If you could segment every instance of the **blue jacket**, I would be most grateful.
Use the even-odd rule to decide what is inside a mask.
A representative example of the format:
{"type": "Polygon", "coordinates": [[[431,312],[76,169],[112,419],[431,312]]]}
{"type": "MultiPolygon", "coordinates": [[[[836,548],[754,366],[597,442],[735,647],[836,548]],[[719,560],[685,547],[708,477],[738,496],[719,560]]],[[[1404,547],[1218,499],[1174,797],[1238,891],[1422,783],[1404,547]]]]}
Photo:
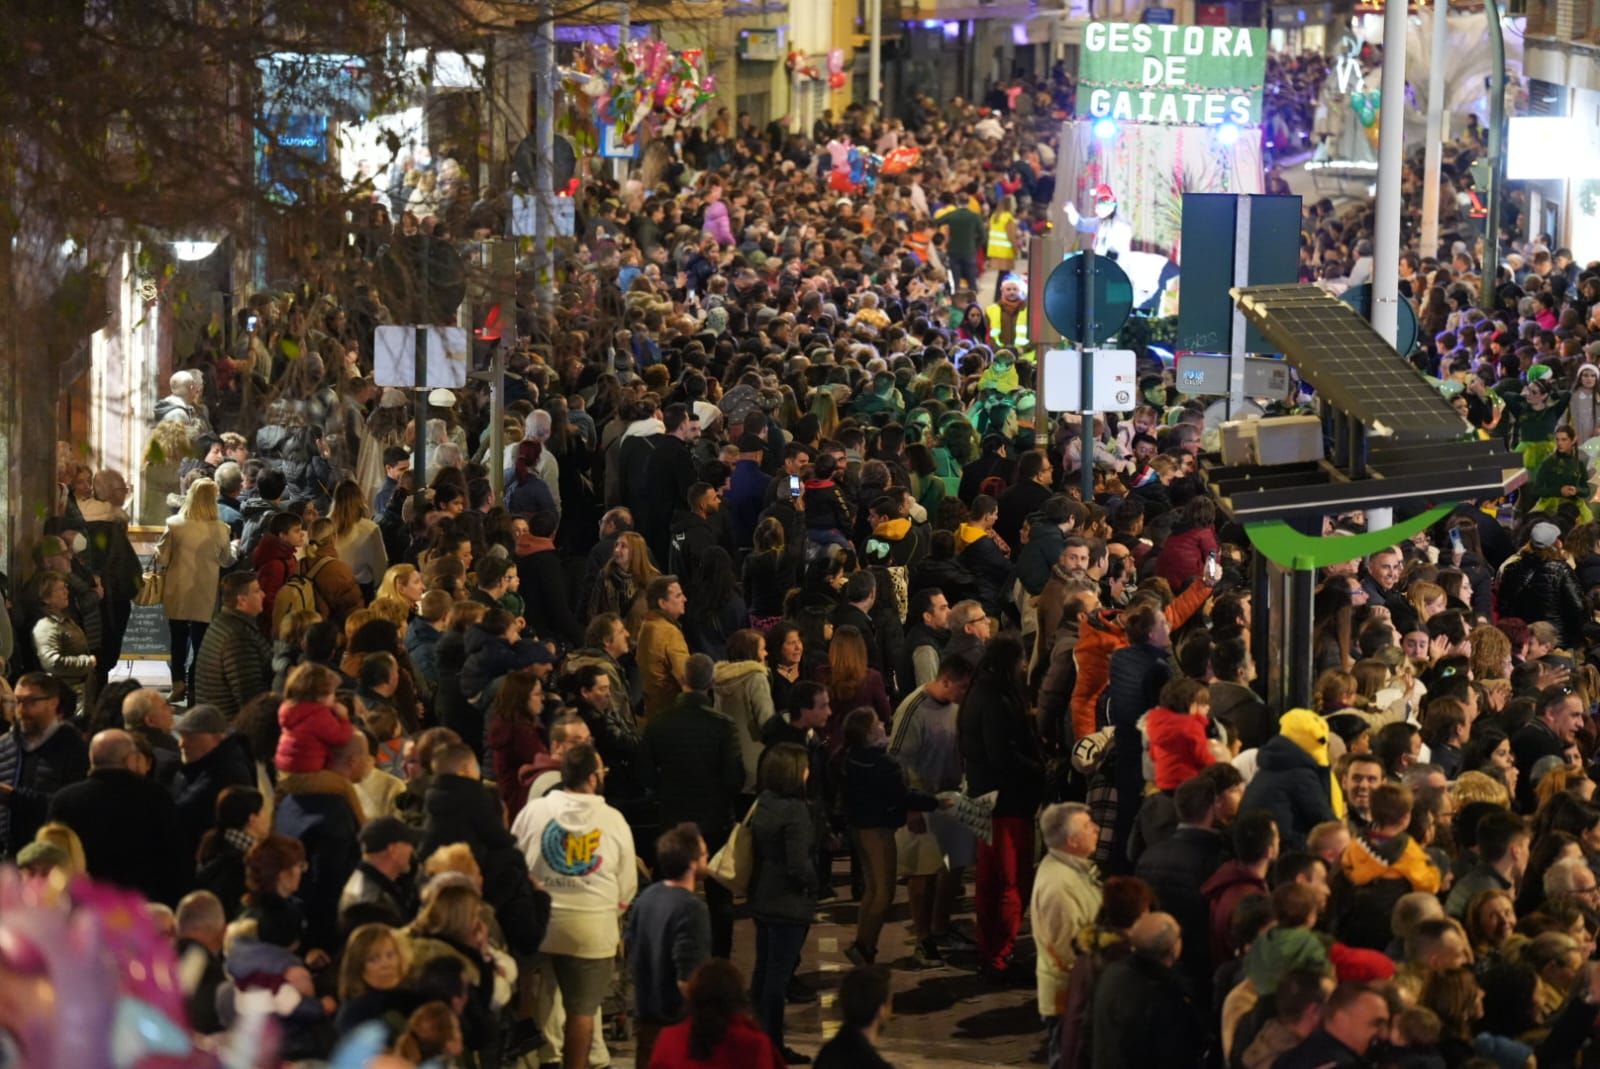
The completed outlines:
{"type": "Polygon", "coordinates": [[[1271,813],[1280,831],[1284,849],[1299,849],[1303,844],[1307,835],[1316,824],[1333,819],[1328,769],[1319,765],[1306,751],[1287,736],[1277,735],[1259,747],[1256,774],[1247,787],[1240,806],[1241,811],[1256,808],[1264,809],[1271,813]]]}
{"type": "Polygon", "coordinates": [[[528,479],[521,483],[516,483],[514,472],[508,472],[505,479],[506,493],[505,504],[507,511],[513,514],[530,515],[548,511],[556,511],[554,499],[545,481],[537,475],[530,475],[528,479]]]}
{"type": "Polygon", "coordinates": [[[732,529],[738,548],[747,548],[753,544],[753,533],[761,514],[771,477],[765,473],[757,462],[741,460],[734,466],[725,503],[730,515],[732,529]]]}
{"type": "Polygon", "coordinates": [[[436,686],[438,681],[436,647],[441,634],[440,630],[421,616],[415,616],[409,622],[405,640],[407,651],[414,667],[431,686],[436,686]]]}

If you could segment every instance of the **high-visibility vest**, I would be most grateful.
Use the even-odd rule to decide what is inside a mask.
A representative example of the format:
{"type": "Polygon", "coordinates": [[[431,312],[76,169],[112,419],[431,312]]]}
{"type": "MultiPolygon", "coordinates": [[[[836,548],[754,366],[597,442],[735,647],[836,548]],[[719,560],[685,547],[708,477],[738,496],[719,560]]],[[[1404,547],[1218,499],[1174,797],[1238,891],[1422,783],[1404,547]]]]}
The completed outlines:
{"type": "Polygon", "coordinates": [[[988,231],[987,257],[991,259],[1015,260],[1016,253],[1009,234],[1009,227],[1015,218],[1010,212],[1000,211],[991,219],[988,231]]]}
{"type": "Polygon", "coordinates": [[[987,306],[985,312],[989,327],[990,340],[994,347],[1005,347],[1020,348],[1029,344],[1028,319],[1028,310],[1026,302],[1019,308],[1015,323],[1014,337],[1010,343],[1002,340],[1004,321],[1004,310],[998,302],[987,306]]]}

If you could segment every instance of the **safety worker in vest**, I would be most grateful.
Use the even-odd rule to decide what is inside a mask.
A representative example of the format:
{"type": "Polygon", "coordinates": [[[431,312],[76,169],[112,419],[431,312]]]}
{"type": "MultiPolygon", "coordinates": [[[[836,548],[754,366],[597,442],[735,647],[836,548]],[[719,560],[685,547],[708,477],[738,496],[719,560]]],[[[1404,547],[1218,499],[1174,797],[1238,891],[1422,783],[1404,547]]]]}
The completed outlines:
{"type": "Polygon", "coordinates": [[[1029,345],[1027,294],[1024,282],[1019,278],[1012,277],[1003,279],[999,289],[999,300],[985,309],[989,327],[990,345],[997,350],[1003,348],[1022,350],[1029,345]]]}
{"type": "Polygon", "coordinates": [[[1008,274],[1013,270],[1022,245],[1022,237],[1016,214],[1017,205],[1014,197],[1009,195],[1002,198],[997,209],[989,219],[986,254],[987,266],[997,271],[996,300],[1000,300],[1000,291],[1008,274]]]}

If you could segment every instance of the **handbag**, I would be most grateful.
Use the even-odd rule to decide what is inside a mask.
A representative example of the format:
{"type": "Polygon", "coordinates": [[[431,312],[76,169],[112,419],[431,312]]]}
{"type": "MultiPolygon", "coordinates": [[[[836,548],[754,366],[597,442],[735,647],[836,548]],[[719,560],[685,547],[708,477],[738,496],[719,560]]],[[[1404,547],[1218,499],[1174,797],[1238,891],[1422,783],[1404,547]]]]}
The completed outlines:
{"type": "Polygon", "coordinates": [[[139,589],[134,599],[134,604],[138,606],[149,607],[161,605],[163,601],[164,589],[164,573],[151,571],[143,574],[139,589]]]}
{"type": "Polygon", "coordinates": [[[728,839],[708,861],[708,875],[723,885],[734,894],[745,895],[752,876],[755,862],[753,834],[750,829],[749,824],[759,803],[753,803],[750,809],[742,820],[731,829],[728,839]]]}

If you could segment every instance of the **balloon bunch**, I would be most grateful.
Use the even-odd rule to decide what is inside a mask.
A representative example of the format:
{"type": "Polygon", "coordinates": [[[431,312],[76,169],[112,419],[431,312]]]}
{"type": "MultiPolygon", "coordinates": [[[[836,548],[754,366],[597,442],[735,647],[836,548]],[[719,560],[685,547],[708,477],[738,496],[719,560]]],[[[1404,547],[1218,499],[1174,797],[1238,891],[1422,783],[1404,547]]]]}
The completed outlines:
{"type": "Polygon", "coordinates": [[[828,54],[827,62],[829,73],[828,82],[830,89],[837,90],[843,88],[846,83],[846,76],[844,72],[844,58],[845,54],[843,48],[833,48],[828,54]]]}
{"type": "Polygon", "coordinates": [[[806,55],[798,50],[792,50],[786,55],[785,65],[787,70],[796,75],[803,81],[820,79],[820,74],[817,68],[806,55]]]}
{"type": "Polygon", "coordinates": [[[830,157],[830,169],[827,181],[829,190],[843,193],[870,192],[875,189],[880,170],[885,162],[885,158],[849,142],[848,138],[831,140],[826,147],[830,157]]]}
{"type": "Polygon", "coordinates": [[[658,110],[675,119],[687,119],[698,113],[716,96],[715,76],[703,70],[703,52],[699,48],[675,52],[660,40],[633,41],[621,50],[605,44],[587,44],[570,67],[558,70],[565,87],[590,99],[596,123],[614,125],[623,131],[622,142],[630,145],[643,121],[658,110]]]}

